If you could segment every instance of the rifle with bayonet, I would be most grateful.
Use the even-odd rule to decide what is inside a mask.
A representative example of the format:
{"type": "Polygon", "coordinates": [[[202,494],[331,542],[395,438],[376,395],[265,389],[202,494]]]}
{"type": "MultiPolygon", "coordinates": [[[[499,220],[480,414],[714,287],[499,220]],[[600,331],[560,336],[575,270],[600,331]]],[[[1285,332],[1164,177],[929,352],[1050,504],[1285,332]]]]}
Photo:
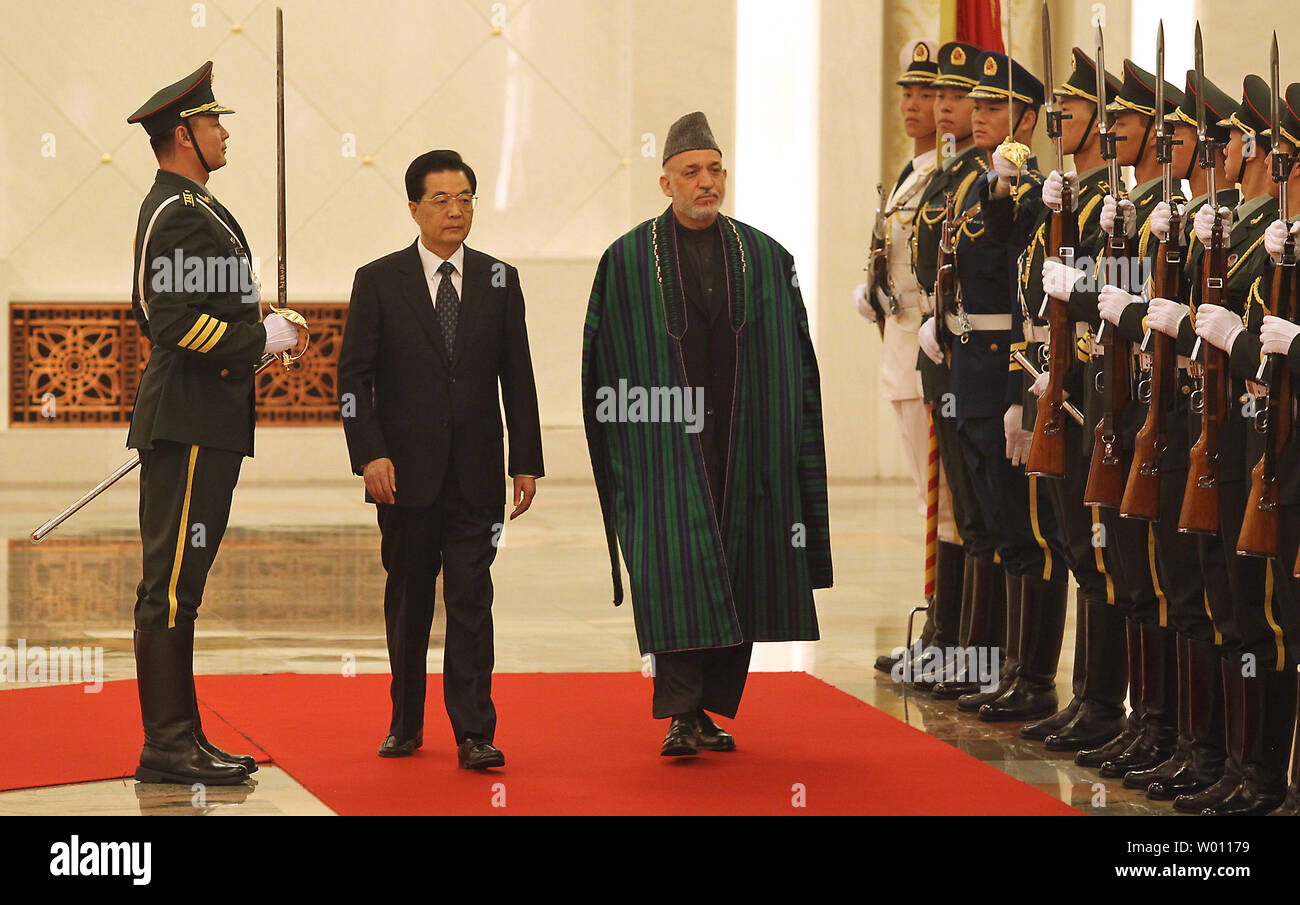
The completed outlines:
{"type": "MultiPolygon", "coordinates": [[[[1284,447],[1291,435],[1293,398],[1291,374],[1283,354],[1269,353],[1261,364],[1260,379],[1268,388],[1266,402],[1257,401],[1255,427],[1265,435],[1263,455],[1252,471],[1251,487],[1238,540],[1237,553],[1244,555],[1270,557],[1278,555],[1279,478],[1278,465],[1284,447]]],[[[1296,255],[1295,242],[1289,231],[1289,202],[1288,183],[1295,156],[1281,150],[1278,49],[1276,33],[1273,34],[1271,66],[1271,104],[1272,178],[1279,187],[1280,216],[1288,226],[1287,236],[1280,262],[1275,265],[1271,290],[1271,310],[1275,316],[1291,320],[1297,316],[1296,255]]]]}
{"type": "MultiPolygon", "coordinates": [[[[1189,469],[1178,528],[1179,532],[1217,534],[1219,530],[1219,453],[1221,428],[1228,399],[1228,387],[1226,354],[1198,338],[1192,352],[1192,370],[1200,385],[1192,394],[1192,408],[1201,414],[1201,433],[1189,452],[1189,469]]],[[[1206,135],[1204,62],[1200,26],[1197,22],[1195,40],[1199,166],[1208,169],[1208,202],[1215,214],[1209,243],[1201,261],[1201,303],[1219,305],[1224,301],[1227,266],[1227,245],[1218,211],[1215,141],[1206,135]]]]}
{"type": "MultiPolygon", "coordinates": [[[[1168,431],[1169,411],[1175,393],[1177,362],[1174,338],[1160,332],[1147,329],[1141,349],[1150,356],[1150,371],[1145,383],[1149,388],[1147,417],[1135,439],[1134,456],[1121,505],[1121,516],[1157,521],[1159,517],[1161,461],[1169,443],[1168,431]]],[[[1163,168],[1163,200],[1170,209],[1169,231],[1157,247],[1152,278],[1153,297],[1174,298],[1181,284],[1184,261],[1182,222],[1174,197],[1172,172],[1173,146],[1179,143],[1165,127],[1164,112],[1164,35],[1161,21],[1157,37],[1156,110],[1156,155],[1163,168]]]]}
{"type": "MultiPolygon", "coordinates": [[[[878,182],[877,189],[879,200],[873,229],[868,268],[867,301],[875,317],[875,323],[883,339],[885,331],[885,322],[886,314],[877,294],[878,289],[884,292],[892,301],[893,297],[890,291],[890,282],[887,231],[889,227],[885,213],[886,201],[883,184],[878,182]]],[[[891,305],[895,310],[897,305],[891,305]]]]}
{"type": "MultiPolygon", "coordinates": [[[[1044,294],[1049,333],[1046,388],[1038,401],[1032,440],[1026,462],[1026,474],[1063,477],[1065,460],[1065,413],[1064,384],[1073,356],[1074,337],[1067,303],[1044,294]]],[[[1078,238],[1078,220],[1074,210],[1073,192],[1069,180],[1063,178],[1061,208],[1051,212],[1047,226],[1048,239],[1047,250],[1067,266],[1073,266],[1078,238]]],[[[1064,174],[1062,124],[1065,118],[1053,82],[1049,13],[1045,2],[1042,8],[1042,19],[1045,83],[1051,90],[1051,101],[1046,110],[1046,129],[1055,146],[1057,172],[1064,174]]],[[[1040,307],[1039,317],[1045,313],[1040,307]]]]}
{"type": "MultiPolygon", "coordinates": [[[[1120,508],[1125,482],[1122,457],[1121,417],[1128,399],[1130,381],[1128,352],[1124,343],[1116,341],[1116,333],[1103,319],[1098,328],[1096,342],[1101,347],[1102,368],[1101,373],[1102,415],[1095,429],[1094,444],[1084,499],[1085,506],[1120,508]]],[[[1112,193],[1117,203],[1115,223],[1099,257],[1095,271],[1098,281],[1108,274],[1118,281],[1118,275],[1126,271],[1129,255],[1129,242],[1124,230],[1124,219],[1119,208],[1121,179],[1117,153],[1117,142],[1124,139],[1116,135],[1104,101],[1106,94],[1103,39],[1101,27],[1096,27],[1096,43],[1098,115],[1101,154],[1107,165],[1112,193]]]]}
{"type": "Polygon", "coordinates": [[[949,314],[955,315],[957,310],[956,237],[958,225],[955,194],[949,191],[945,196],[945,212],[941,228],[937,259],[937,272],[934,296],[935,337],[941,351],[946,358],[950,350],[952,337],[947,320],[949,314]]]}

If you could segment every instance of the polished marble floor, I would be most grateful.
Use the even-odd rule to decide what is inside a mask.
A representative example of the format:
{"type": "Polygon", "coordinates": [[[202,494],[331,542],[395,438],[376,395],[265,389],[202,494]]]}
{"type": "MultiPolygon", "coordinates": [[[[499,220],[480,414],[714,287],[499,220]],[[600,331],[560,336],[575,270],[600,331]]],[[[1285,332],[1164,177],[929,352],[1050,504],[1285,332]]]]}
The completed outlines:
{"type": "MultiPolygon", "coordinates": [[[[359,484],[276,486],[241,485],[236,492],[231,525],[209,582],[198,625],[195,669],[200,674],[388,670],[381,608],[383,580],[373,508],[362,502],[359,484]]],[[[871,667],[876,655],[903,644],[908,610],[920,600],[923,521],[910,483],[833,483],[830,492],[835,588],[817,592],[821,642],[757,645],[753,669],[805,671],[1084,811],[1099,814],[1167,814],[1171,811],[1017,737],[1015,725],[984,724],[924,695],[910,694],[871,667]]],[[[44,543],[32,546],[26,535],[87,488],[0,486],[0,644],[102,646],[105,680],[134,677],[130,613],[139,572],[135,479],[130,476],[89,505],[44,543]]],[[[641,667],[629,607],[613,608],[603,533],[593,486],[543,480],[531,513],[508,525],[494,569],[497,671],[635,671],[641,667]]],[[[330,810],[288,775],[272,766],[256,774],[256,789],[214,790],[198,803],[187,786],[145,786],[122,780],[0,793],[0,814],[328,814],[330,810]]],[[[1068,691],[1074,632],[1071,612],[1057,686],[1068,691]]],[[[441,659],[439,611],[428,665],[437,672],[441,659]]],[[[733,726],[743,745],[744,708],[733,726]]]]}

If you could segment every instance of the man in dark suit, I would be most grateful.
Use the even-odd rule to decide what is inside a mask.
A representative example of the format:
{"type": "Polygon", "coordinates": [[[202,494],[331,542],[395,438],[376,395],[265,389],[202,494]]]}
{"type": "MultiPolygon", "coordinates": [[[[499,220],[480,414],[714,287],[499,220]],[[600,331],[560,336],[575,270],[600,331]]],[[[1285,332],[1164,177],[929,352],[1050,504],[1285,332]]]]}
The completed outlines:
{"type": "Polygon", "coordinates": [[[528,510],[543,470],[538,409],[517,269],[463,244],[472,224],[476,185],[474,173],[455,151],[439,150],[420,155],[408,168],[405,179],[411,215],[421,230],[413,245],[365,265],[356,274],[338,368],[340,403],[353,472],[364,477],[367,501],[376,503],[387,579],[384,604],[392,680],[393,719],[379,756],[408,756],[422,745],[427,653],[437,575],[443,571],[447,622],[443,677],[445,703],[457,744],[461,768],[504,766],[504,755],[492,745],[497,718],[490,694],[493,654],[491,566],[502,531],[504,457],[498,383],[510,437],[509,470],[514,485],[513,519],[528,510]]]}

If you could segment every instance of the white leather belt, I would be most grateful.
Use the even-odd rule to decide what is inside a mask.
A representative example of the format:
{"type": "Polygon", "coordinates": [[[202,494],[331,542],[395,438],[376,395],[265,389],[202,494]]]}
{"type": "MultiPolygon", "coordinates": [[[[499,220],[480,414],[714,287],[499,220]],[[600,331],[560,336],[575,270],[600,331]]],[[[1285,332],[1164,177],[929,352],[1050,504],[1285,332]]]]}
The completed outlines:
{"type": "Polygon", "coordinates": [[[1050,331],[1048,325],[1038,325],[1026,323],[1024,326],[1025,339],[1029,342],[1034,343],[1050,343],[1050,331]]]}
{"type": "MultiPolygon", "coordinates": [[[[971,332],[998,331],[1009,331],[1012,327],[1012,316],[1008,314],[1002,314],[980,315],[976,314],[965,317],[971,332]]],[[[950,332],[956,335],[962,335],[964,331],[961,320],[954,314],[948,313],[946,317],[946,323],[950,332]]]]}
{"type": "Polygon", "coordinates": [[[1179,369],[1190,369],[1192,365],[1192,361],[1189,357],[1181,355],[1177,355],[1176,363],[1179,369]]]}
{"type": "Polygon", "coordinates": [[[1077,321],[1075,323],[1075,334],[1076,340],[1083,339],[1089,335],[1089,328],[1088,323],[1077,321]]]}

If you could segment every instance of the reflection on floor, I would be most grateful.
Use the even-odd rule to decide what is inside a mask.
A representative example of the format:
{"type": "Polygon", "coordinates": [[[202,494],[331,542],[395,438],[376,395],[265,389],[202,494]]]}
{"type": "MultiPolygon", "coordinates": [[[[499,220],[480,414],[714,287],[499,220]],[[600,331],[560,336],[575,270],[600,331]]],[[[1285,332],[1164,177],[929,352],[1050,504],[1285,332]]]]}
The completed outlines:
{"type": "MultiPolygon", "coordinates": [[[[383,576],[373,509],[362,502],[358,483],[321,486],[241,486],[199,616],[196,673],[387,671],[382,613],[383,576]]],[[[822,642],[757,645],[753,669],[808,672],[1090,814],[1169,814],[1172,808],[1152,802],[1017,737],[1015,725],[985,724],[945,703],[907,692],[871,667],[876,655],[904,644],[907,611],[920,600],[923,521],[910,483],[834,483],[830,489],[835,588],[816,592],[822,642]]],[[[43,544],[31,546],[26,534],[86,489],[0,486],[0,633],[2,645],[97,646],[104,650],[104,680],[134,677],[131,612],[139,570],[136,483],[129,477],[94,501],[43,544]]],[[[641,666],[629,606],[612,608],[607,553],[593,486],[542,481],[533,510],[507,527],[494,570],[497,671],[637,671],[641,666]]],[[[129,780],[0,793],[0,815],[130,813],[303,814],[329,811],[282,770],[264,766],[252,794],[209,789],[206,801],[191,804],[187,787],[142,787],[129,780]]],[[[1057,686],[1068,694],[1074,632],[1071,612],[1057,686]]],[[[429,669],[441,670],[442,612],[438,608],[429,669]]],[[[431,701],[429,722],[441,719],[440,702],[431,701]]],[[[743,706],[734,728],[743,745],[743,706]]]]}

